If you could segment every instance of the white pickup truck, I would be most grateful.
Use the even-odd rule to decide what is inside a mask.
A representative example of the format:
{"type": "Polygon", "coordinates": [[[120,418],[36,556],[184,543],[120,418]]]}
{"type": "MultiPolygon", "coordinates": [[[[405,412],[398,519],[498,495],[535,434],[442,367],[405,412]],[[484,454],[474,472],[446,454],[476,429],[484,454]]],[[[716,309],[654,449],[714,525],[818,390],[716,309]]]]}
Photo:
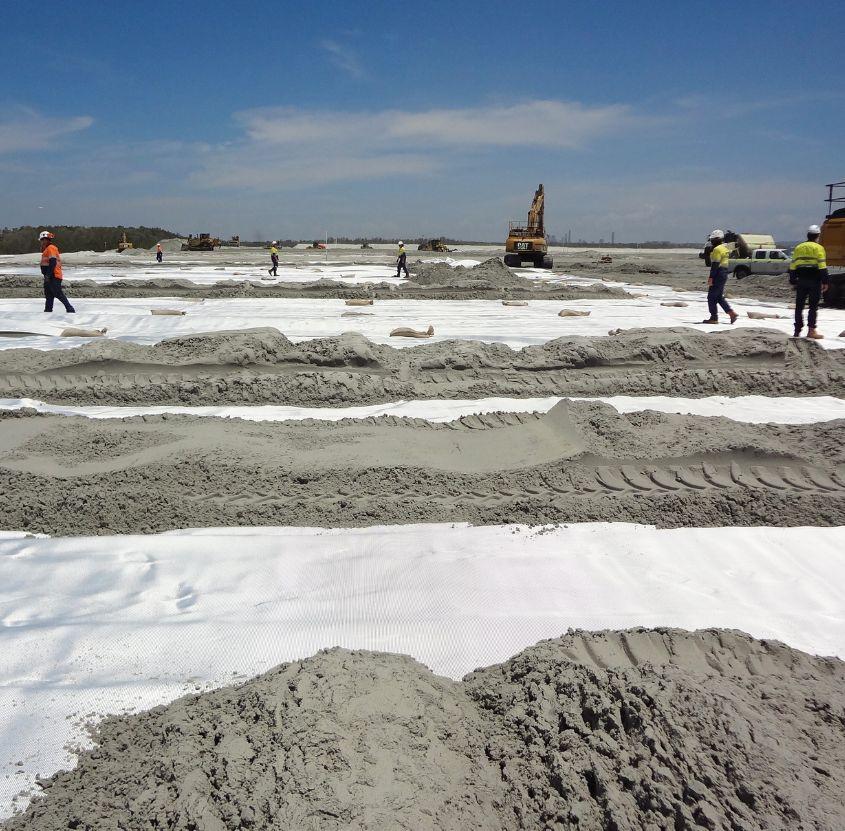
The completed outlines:
{"type": "Polygon", "coordinates": [[[749,257],[739,257],[735,259],[732,255],[729,264],[729,270],[738,281],[750,275],[779,275],[787,273],[791,263],[791,259],[784,250],[773,248],[759,248],[751,251],[749,257]]]}
{"type": "MultiPolygon", "coordinates": [[[[769,235],[742,233],[727,231],[724,240],[731,250],[728,269],[738,281],[750,275],[779,275],[787,273],[792,260],[785,251],[776,247],[774,238],[769,235]]],[[[709,253],[713,245],[709,241],[699,256],[709,266],[709,253]]]]}

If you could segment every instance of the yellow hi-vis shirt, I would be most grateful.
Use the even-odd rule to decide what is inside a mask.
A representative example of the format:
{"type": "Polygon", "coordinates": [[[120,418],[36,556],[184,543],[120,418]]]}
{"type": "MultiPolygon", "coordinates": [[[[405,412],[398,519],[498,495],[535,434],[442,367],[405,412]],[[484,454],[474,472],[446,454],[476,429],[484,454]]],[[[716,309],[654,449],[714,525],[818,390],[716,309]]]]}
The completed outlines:
{"type": "Polygon", "coordinates": [[[271,246],[270,251],[271,255],[277,255],[278,253],[277,247],[271,246]]]}
{"type": "Polygon", "coordinates": [[[724,242],[714,247],[710,253],[711,265],[727,268],[729,264],[730,249],[724,242]]]}
{"type": "Polygon", "coordinates": [[[813,268],[818,270],[827,269],[826,258],[826,253],[824,247],[817,242],[809,241],[805,241],[796,246],[793,252],[790,270],[813,268]]]}

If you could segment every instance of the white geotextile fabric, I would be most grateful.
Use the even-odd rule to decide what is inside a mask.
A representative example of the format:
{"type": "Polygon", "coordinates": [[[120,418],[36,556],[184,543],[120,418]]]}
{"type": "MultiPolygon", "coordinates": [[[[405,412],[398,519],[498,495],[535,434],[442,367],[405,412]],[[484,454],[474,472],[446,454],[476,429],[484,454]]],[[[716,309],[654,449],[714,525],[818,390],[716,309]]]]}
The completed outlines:
{"type": "MultiPolygon", "coordinates": [[[[51,314],[44,314],[39,298],[0,300],[0,333],[24,333],[20,336],[0,335],[0,349],[29,347],[42,349],[78,347],[82,339],[58,337],[67,325],[108,330],[108,337],[147,345],[171,337],[208,331],[235,330],[266,326],[278,329],[294,342],[356,331],[376,342],[404,348],[452,339],[500,342],[515,348],[540,344],[565,335],[603,336],[613,329],[684,326],[709,332],[730,327],[726,323],[704,328],[698,325],[707,312],[704,293],[678,293],[666,287],[635,287],[648,293],[647,297],[611,300],[529,301],[527,306],[506,307],[498,300],[377,300],[372,307],[348,307],[339,299],[228,298],[195,302],[179,298],[121,299],[88,299],[72,296],[78,313],[69,316],[60,306],[51,314]],[[425,327],[433,324],[436,334],[426,341],[389,337],[390,331],[397,326],[425,327]],[[186,311],[185,316],[154,316],[149,313],[153,308],[173,308],[186,311]],[[557,313],[564,307],[592,312],[589,316],[559,318],[557,313]],[[661,301],[683,299],[691,304],[687,307],[661,307],[661,301]],[[343,317],[347,311],[365,314],[343,317]]],[[[742,316],[734,327],[773,328],[792,335],[792,323],[787,305],[734,301],[742,316]],[[774,312],[786,315],[784,319],[755,321],[744,316],[747,310],[774,312]]],[[[820,343],[827,348],[845,348],[845,338],[835,337],[845,329],[845,310],[823,309],[821,327],[828,337],[820,343]]],[[[590,282],[573,278],[574,283],[590,282]]]]}
{"type": "MultiPolygon", "coordinates": [[[[492,397],[475,400],[413,400],[374,405],[334,408],[273,405],[185,406],[152,405],[142,406],[90,406],[56,405],[30,398],[0,399],[0,410],[31,408],[43,413],[101,419],[163,414],[179,414],[208,417],[239,418],[254,421],[279,421],[313,419],[335,421],[346,418],[360,419],[375,416],[390,415],[426,419],[433,422],[446,422],[470,415],[497,412],[546,412],[564,398],[557,397],[519,398],[492,397]]],[[[845,400],[829,396],[785,397],[743,396],[734,397],[716,396],[694,399],[663,396],[615,396],[599,398],[578,397],[572,400],[597,401],[606,402],[622,413],[652,410],[661,412],[709,416],[722,416],[738,421],[754,423],[803,424],[845,418],[845,400]]]]}
{"type": "Polygon", "coordinates": [[[9,813],[12,794],[73,761],[64,745],[85,742],[83,724],[90,715],[147,708],[209,684],[221,685],[334,645],[408,653],[441,674],[457,678],[476,667],[499,662],[543,638],[555,637],[571,626],[593,629],[639,626],[733,627],[817,654],[845,656],[845,613],[840,590],[845,581],[845,528],[725,528],[658,530],[650,526],[598,523],[539,529],[441,524],[353,529],[208,529],[149,536],[26,538],[14,533],[0,533],[0,814],[9,813]]]}
{"type": "MultiPolygon", "coordinates": [[[[165,262],[161,265],[156,264],[151,253],[149,267],[140,267],[132,262],[104,266],[96,265],[65,266],[65,274],[72,287],[72,281],[89,280],[103,285],[125,280],[185,280],[201,285],[209,286],[218,282],[232,280],[240,282],[247,281],[265,283],[269,285],[312,282],[325,279],[354,284],[384,282],[398,284],[406,282],[404,278],[397,279],[395,266],[375,264],[348,265],[322,261],[280,265],[274,278],[267,273],[270,263],[268,252],[266,262],[258,265],[247,263],[223,266],[203,265],[179,265],[179,255],[165,254],[165,262]]],[[[20,266],[12,267],[0,265],[0,276],[41,276],[39,266],[20,266]]],[[[64,255],[65,262],[69,255],[64,255]]]]}

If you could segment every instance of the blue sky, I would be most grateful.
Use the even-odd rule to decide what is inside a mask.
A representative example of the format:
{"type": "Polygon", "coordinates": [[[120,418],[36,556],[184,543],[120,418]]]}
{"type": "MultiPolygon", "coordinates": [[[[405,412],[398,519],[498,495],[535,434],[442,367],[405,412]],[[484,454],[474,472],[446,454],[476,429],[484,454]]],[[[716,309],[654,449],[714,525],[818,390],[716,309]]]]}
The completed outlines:
{"type": "Polygon", "coordinates": [[[845,2],[822,0],[807,5],[781,0],[690,2],[533,2],[433,2],[190,3],[43,2],[5,7],[0,43],[0,224],[142,224],[263,238],[353,234],[398,236],[441,235],[494,240],[502,239],[508,219],[524,215],[537,182],[546,184],[548,231],[580,238],[699,240],[716,225],[799,238],[807,224],[823,218],[824,183],[845,179],[845,94],[840,55],[845,36],[845,2]]]}

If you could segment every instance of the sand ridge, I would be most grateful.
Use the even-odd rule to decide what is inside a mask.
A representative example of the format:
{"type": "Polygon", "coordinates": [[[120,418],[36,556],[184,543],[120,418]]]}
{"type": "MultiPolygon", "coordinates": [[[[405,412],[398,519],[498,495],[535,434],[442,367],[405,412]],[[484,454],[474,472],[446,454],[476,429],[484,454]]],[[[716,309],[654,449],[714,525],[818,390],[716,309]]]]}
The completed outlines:
{"type": "Polygon", "coordinates": [[[468,521],[479,524],[597,521],[632,521],[662,526],[845,524],[845,457],[841,442],[842,420],[793,426],[742,424],[725,419],[640,412],[623,415],[604,403],[562,401],[545,414],[499,413],[467,416],[445,424],[392,416],[332,421],[261,422],[168,414],[92,421],[82,417],[42,416],[23,409],[4,419],[0,443],[0,488],[5,501],[4,526],[56,534],[105,533],[147,533],[183,527],[242,525],[292,525],[344,527],[394,523],[468,521]]]}
{"type": "Polygon", "coordinates": [[[826,351],[814,343],[790,338],[774,330],[755,328],[708,333],[681,327],[662,329],[631,329],[600,337],[570,336],[515,351],[506,345],[464,341],[447,341],[402,349],[376,344],[355,332],[294,344],[274,328],[204,333],[173,338],[148,346],[105,340],[61,350],[10,349],[0,352],[0,398],[38,398],[53,403],[98,404],[259,404],[326,405],[375,404],[404,399],[624,395],[673,395],[677,396],[818,394],[845,395],[845,350],[826,351]]]}
{"type": "Polygon", "coordinates": [[[94,750],[81,753],[76,768],[40,782],[43,794],[3,826],[8,831],[57,831],[71,827],[141,829],[311,828],[494,829],[580,828],[585,829],[784,829],[839,828],[845,821],[841,792],[845,783],[845,740],[840,715],[845,705],[845,664],[727,630],[632,629],[619,632],[572,632],[529,648],[502,664],[474,671],[460,683],[440,678],[407,656],[334,649],[274,669],[245,683],[186,697],[138,715],[109,717],[97,727],[94,750]]]}

